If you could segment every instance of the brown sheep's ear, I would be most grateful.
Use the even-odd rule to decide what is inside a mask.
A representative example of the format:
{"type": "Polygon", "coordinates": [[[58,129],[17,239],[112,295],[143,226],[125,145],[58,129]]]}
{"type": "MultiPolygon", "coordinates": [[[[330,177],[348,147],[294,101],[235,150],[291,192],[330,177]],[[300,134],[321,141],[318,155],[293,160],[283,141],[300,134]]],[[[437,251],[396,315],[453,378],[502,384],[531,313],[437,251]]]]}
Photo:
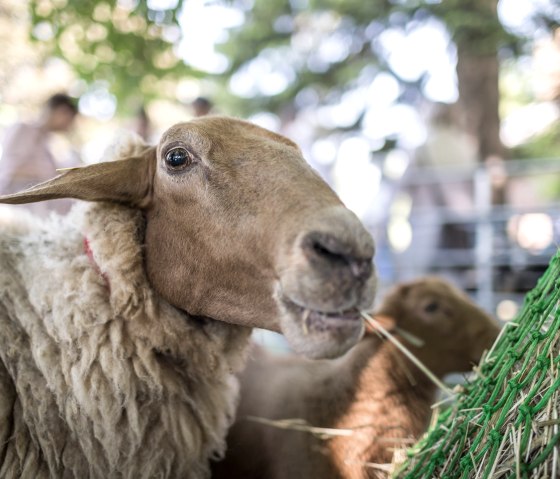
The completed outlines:
{"type": "Polygon", "coordinates": [[[94,164],[89,166],[74,168],[65,171],[61,175],[20,192],[0,197],[0,203],[13,204],[23,204],[63,198],[72,198],[90,201],[107,201],[119,203],[141,208],[147,207],[151,200],[156,158],[156,147],[148,147],[141,155],[120,160],[94,164]]]}

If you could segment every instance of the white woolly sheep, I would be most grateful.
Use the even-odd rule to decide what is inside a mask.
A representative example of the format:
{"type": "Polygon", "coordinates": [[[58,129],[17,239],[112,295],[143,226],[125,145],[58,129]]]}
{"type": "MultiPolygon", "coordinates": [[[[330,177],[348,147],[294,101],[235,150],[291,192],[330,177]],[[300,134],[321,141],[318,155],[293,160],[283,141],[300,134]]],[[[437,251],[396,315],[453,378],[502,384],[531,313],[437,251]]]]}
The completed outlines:
{"type": "MultiPolygon", "coordinates": [[[[366,463],[384,464],[391,462],[394,449],[408,445],[425,431],[431,415],[431,404],[435,401],[436,386],[390,342],[373,333],[368,333],[360,343],[342,358],[330,361],[307,361],[303,358],[271,356],[261,349],[255,349],[241,380],[241,401],[236,422],[228,433],[226,459],[214,464],[212,477],[216,479],[302,479],[310,478],[333,479],[361,479],[387,476],[380,468],[366,467],[366,463]],[[313,426],[351,431],[350,435],[335,436],[327,440],[317,438],[308,432],[282,429],[250,420],[248,416],[276,420],[302,419],[313,426]]],[[[424,347],[406,346],[434,373],[440,377],[448,373],[469,370],[496,338],[499,328],[491,318],[454,287],[437,278],[426,278],[398,287],[386,297],[376,316],[387,328],[394,329],[394,336],[403,342],[399,332],[404,330],[423,340],[424,347]]]]}
{"type": "Polygon", "coordinates": [[[283,331],[295,349],[311,357],[340,356],[358,340],[364,329],[354,309],[371,305],[375,282],[371,262],[374,247],[370,235],[323,181],[305,163],[298,148],[287,139],[241,120],[213,117],[176,125],[164,134],[157,148],[135,143],[115,154],[119,159],[69,171],[29,190],[0,198],[2,203],[22,203],[69,197],[101,203],[80,205],[68,217],[2,227],[0,240],[0,478],[207,478],[210,458],[222,455],[226,431],[232,420],[239,386],[234,375],[243,363],[251,326],[283,331]]]}

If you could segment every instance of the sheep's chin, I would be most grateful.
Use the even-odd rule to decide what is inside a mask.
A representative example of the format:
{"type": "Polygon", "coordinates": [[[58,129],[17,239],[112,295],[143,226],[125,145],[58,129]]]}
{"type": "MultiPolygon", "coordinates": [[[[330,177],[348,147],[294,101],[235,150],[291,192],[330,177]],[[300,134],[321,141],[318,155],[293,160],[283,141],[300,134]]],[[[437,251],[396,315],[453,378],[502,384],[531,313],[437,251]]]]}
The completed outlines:
{"type": "Polygon", "coordinates": [[[357,310],[338,313],[328,313],[306,309],[286,299],[282,301],[283,310],[280,319],[281,330],[294,351],[311,359],[322,359],[339,357],[346,352],[360,340],[364,331],[363,322],[357,310]]]}

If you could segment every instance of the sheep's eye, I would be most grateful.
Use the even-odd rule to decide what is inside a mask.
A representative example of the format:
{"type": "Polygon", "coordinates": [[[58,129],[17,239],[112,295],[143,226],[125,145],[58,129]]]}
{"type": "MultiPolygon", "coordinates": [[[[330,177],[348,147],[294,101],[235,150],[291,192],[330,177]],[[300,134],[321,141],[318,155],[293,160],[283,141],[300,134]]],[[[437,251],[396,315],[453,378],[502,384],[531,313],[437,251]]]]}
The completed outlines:
{"type": "Polygon", "coordinates": [[[437,302],[434,301],[429,303],[424,307],[424,311],[427,313],[432,313],[436,312],[439,308],[439,306],[437,302]]]}
{"type": "Polygon", "coordinates": [[[193,163],[193,155],[186,149],[181,147],[177,147],[170,150],[166,153],[165,158],[165,162],[168,168],[172,170],[179,170],[183,169],[187,167],[193,163]]]}

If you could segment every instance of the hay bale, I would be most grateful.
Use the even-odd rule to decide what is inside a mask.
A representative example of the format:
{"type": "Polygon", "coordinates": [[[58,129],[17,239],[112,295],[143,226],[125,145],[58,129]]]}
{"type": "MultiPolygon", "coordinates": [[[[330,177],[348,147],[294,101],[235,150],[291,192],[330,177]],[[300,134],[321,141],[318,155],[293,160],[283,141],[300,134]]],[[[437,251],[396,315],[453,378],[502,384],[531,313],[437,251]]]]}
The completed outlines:
{"type": "Polygon", "coordinates": [[[522,310],[514,321],[508,323],[492,349],[482,362],[473,381],[466,385],[455,404],[440,415],[435,425],[409,453],[409,458],[395,476],[403,479],[462,478],[493,479],[508,478],[549,478],[560,477],[559,455],[560,449],[560,250],[551,261],[548,269],[532,292],[527,294],[522,310]]]}

